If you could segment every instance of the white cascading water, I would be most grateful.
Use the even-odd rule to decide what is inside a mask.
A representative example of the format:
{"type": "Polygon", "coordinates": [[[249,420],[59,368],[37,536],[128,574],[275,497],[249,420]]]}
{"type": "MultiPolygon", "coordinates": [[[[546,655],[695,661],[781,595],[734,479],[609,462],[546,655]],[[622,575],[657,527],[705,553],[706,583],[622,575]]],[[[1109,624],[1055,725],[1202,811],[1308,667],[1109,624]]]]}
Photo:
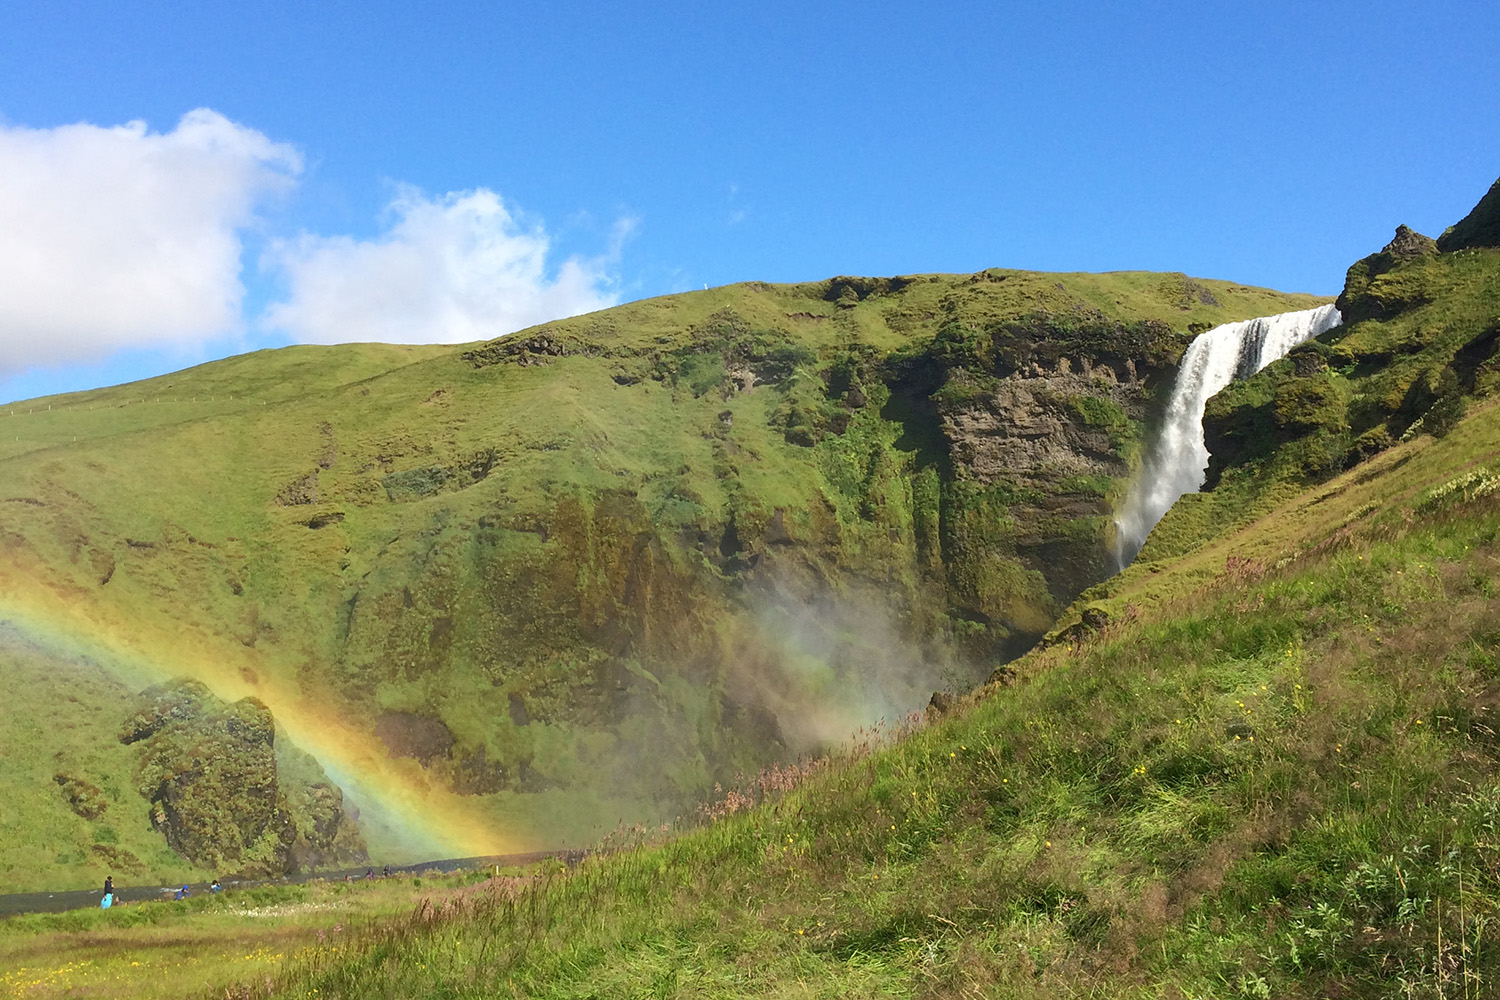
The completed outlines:
{"type": "Polygon", "coordinates": [[[1209,454],[1205,445],[1202,420],[1207,400],[1235,379],[1248,377],[1284,355],[1294,347],[1341,324],[1339,310],[1331,305],[1221,325],[1194,338],[1183,356],[1161,430],[1121,510],[1117,514],[1115,556],[1120,569],[1129,564],[1143,546],[1151,530],[1181,495],[1199,490],[1205,480],[1209,454]]]}

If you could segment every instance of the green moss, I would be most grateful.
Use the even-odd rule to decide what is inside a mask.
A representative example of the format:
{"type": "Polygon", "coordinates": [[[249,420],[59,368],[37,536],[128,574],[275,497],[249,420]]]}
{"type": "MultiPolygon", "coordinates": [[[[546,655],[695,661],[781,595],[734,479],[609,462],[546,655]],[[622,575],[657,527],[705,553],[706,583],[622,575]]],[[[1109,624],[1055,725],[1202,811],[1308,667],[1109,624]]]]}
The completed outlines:
{"type": "Polygon", "coordinates": [[[1103,497],[1111,495],[1116,488],[1116,480],[1106,475],[1073,475],[1062,478],[1057,484],[1059,491],[1066,493],[1074,493],[1088,496],[1103,497]]]}
{"type": "Polygon", "coordinates": [[[1326,374],[1309,378],[1293,378],[1279,385],[1272,406],[1273,419],[1283,433],[1297,435],[1319,430],[1337,434],[1347,431],[1346,402],[1347,391],[1345,382],[1336,376],[1326,374]]]}
{"type": "Polygon", "coordinates": [[[722,385],[726,377],[723,357],[718,354],[690,354],[679,365],[676,375],[679,382],[686,385],[695,397],[701,396],[710,390],[722,385]]]}
{"type": "Polygon", "coordinates": [[[1110,428],[1122,426],[1128,423],[1129,419],[1123,408],[1108,398],[1093,396],[1075,396],[1068,399],[1068,404],[1087,425],[1110,428]]]}
{"type": "Polygon", "coordinates": [[[1138,454],[1142,438],[1143,426],[1140,422],[1132,419],[1122,406],[1106,396],[1079,395],[1068,398],[1067,405],[1085,425],[1104,429],[1108,432],[1112,449],[1130,466],[1138,464],[1138,454]]]}
{"type": "Polygon", "coordinates": [[[957,367],[950,370],[942,387],[932,394],[931,398],[941,406],[953,409],[963,409],[983,402],[992,396],[998,383],[994,377],[982,373],[977,375],[961,367],[957,367]]]}

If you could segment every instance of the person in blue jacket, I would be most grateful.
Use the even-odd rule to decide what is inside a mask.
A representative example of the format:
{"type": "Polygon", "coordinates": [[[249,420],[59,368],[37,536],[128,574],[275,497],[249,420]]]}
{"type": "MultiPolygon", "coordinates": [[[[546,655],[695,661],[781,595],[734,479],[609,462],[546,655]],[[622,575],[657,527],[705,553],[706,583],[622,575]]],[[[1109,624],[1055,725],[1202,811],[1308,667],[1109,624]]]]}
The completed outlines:
{"type": "Polygon", "coordinates": [[[190,893],[188,885],[184,884],[176,893],[174,897],[175,900],[182,900],[189,897],[190,893]]]}

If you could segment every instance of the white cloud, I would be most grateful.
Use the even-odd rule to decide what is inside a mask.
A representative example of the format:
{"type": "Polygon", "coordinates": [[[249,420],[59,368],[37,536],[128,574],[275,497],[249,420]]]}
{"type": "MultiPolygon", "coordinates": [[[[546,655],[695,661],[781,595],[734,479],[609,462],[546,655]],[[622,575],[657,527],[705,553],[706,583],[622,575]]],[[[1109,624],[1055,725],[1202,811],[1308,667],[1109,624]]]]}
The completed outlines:
{"type": "Polygon", "coordinates": [[[238,231],[252,222],[257,205],[269,194],[289,188],[302,167],[297,151],[205,108],[187,113],[170,133],[151,133],[140,120],[112,128],[82,124],[40,129],[0,125],[0,374],[33,366],[95,360],[126,346],[188,349],[242,327],[241,243],[238,231]]]}
{"type": "Polygon", "coordinates": [[[456,343],[491,338],[543,322],[606,307],[617,302],[609,269],[632,225],[629,219],[617,225],[611,249],[600,258],[569,258],[549,274],[549,238],[540,227],[526,228],[508,211],[497,193],[482,188],[431,199],[415,188],[405,187],[388,207],[395,222],[376,240],[309,235],[273,244],[264,263],[286,277],[289,296],[269,308],[262,322],[306,343],[377,341],[404,343],[456,343]]]}

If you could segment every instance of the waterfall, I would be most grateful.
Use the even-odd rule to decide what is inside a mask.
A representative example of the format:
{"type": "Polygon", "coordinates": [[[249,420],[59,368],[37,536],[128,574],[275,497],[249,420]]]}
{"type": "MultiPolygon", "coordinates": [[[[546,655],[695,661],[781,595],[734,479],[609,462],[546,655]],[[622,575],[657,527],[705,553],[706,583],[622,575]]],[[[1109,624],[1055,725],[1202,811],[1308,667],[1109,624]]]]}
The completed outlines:
{"type": "Polygon", "coordinates": [[[1116,519],[1116,561],[1121,569],[1134,559],[1152,529],[1180,495],[1199,490],[1205,479],[1209,455],[1204,442],[1202,420],[1207,400],[1235,379],[1247,377],[1284,355],[1294,347],[1341,324],[1341,314],[1331,305],[1221,325],[1194,338],[1181,360],[1163,425],[1116,519]]]}

